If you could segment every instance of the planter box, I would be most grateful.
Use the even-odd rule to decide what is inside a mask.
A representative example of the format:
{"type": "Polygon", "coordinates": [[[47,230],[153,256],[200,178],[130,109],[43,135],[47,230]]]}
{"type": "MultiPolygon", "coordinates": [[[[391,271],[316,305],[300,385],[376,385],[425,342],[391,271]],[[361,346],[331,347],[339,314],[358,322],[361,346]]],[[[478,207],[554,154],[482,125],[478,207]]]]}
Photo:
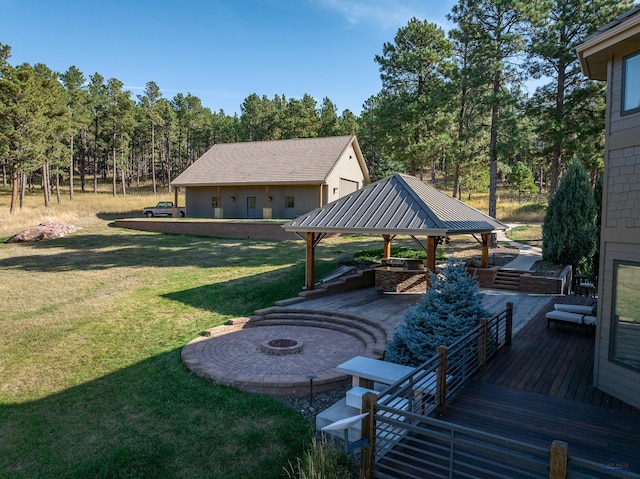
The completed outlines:
{"type": "Polygon", "coordinates": [[[525,292],[547,294],[569,294],[570,290],[572,273],[572,266],[566,266],[562,272],[560,277],[550,277],[536,276],[529,274],[523,274],[520,279],[520,285],[519,290],[525,292]]]}

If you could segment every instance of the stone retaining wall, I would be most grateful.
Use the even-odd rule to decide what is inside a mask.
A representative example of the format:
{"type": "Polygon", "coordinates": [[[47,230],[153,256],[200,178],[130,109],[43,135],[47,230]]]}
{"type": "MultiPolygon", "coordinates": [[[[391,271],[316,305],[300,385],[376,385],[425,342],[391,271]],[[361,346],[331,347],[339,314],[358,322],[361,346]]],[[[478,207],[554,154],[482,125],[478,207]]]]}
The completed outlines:
{"type": "Polygon", "coordinates": [[[501,267],[495,267],[487,268],[467,267],[467,271],[469,275],[473,276],[475,275],[481,288],[493,288],[495,279],[500,268],[501,267]]]}
{"type": "Polygon", "coordinates": [[[281,226],[288,221],[232,220],[209,220],[211,221],[165,218],[145,218],[137,219],[123,219],[115,220],[114,224],[119,227],[146,231],[176,234],[185,234],[235,239],[278,240],[295,240],[300,238],[293,233],[285,231],[281,226]]]}
{"type": "Polygon", "coordinates": [[[426,271],[406,270],[401,268],[391,267],[380,267],[375,269],[375,285],[376,289],[386,292],[405,292],[424,293],[427,289],[427,275],[426,271]]]}
{"type": "Polygon", "coordinates": [[[524,292],[548,294],[570,294],[572,274],[572,266],[566,266],[559,277],[552,277],[536,276],[529,274],[523,274],[520,278],[520,285],[519,290],[524,292]]]}

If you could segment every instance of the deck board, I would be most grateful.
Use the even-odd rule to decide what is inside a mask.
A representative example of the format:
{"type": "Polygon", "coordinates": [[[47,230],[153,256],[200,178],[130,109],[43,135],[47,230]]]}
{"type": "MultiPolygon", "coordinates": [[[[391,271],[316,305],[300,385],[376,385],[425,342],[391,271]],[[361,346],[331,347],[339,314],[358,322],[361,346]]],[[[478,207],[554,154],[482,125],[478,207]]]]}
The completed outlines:
{"type": "MultiPolygon", "coordinates": [[[[512,346],[500,352],[488,367],[452,398],[444,413],[436,416],[443,420],[546,447],[554,440],[567,441],[570,454],[603,464],[603,468],[612,460],[628,465],[629,471],[640,472],[640,411],[592,386],[594,338],[586,329],[571,326],[553,325],[547,330],[544,313],[554,307],[551,303],[541,311],[514,337],[512,346]]],[[[558,301],[584,304],[585,299],[578,297],[558,297],[558,301]]]]}

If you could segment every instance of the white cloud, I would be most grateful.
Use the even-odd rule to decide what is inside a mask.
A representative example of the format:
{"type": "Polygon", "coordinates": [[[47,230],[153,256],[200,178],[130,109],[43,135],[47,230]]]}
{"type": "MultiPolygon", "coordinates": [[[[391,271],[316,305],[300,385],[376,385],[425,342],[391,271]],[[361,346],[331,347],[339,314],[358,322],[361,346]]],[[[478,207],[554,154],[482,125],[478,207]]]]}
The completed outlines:
{"type": "Polygon", "coordinates": [[[454,0],[369,0],[317,0],[317,3],[325,9],[334,11],[341,15],[350,25],[367,24],[375,26],[383,30],[395,30],[407,24],[410,19],[414,17],[427,20],[448,29],[446,16],[451,10],[454,0]]]}

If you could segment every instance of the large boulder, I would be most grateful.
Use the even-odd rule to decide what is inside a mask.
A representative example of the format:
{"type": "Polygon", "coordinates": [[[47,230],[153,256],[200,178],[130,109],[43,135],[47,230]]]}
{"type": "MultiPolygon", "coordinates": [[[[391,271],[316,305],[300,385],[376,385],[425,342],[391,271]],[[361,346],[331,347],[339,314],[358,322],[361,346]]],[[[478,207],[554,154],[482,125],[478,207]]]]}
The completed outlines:
{"type": "Polygon", "coordinates": [[[65,236],[65,235],[76,231],[80,228],[70,224],[61,222],[45,222],[36,227],[25,230],[10,237],[6,242],[9,243],[14,243],[33,242],[53,239],[65,236]]]}

